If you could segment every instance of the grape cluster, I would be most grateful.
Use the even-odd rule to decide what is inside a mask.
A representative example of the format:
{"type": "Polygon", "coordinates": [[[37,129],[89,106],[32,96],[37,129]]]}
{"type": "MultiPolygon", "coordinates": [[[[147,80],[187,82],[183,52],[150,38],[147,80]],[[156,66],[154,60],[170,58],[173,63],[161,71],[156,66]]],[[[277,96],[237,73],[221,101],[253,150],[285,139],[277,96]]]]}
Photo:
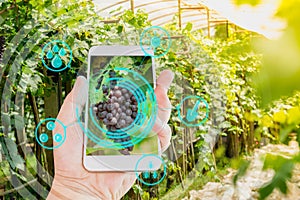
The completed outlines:
{"type": "MultiPolygon", "coordinates": [[[[133,145],[131,142],[131,137],[124,132],[123,131],[117,132],[117,130],[123,129],[127,127],[133,123],[137,115],[138,108],[138,104],[136,99],[134,95],[127,89],[116,86],[116,83],[111,81],[110,86],[102,85],[102,90],[104,95],[107,95],[107,100],[98,103],[94,105],[93,109],[98,119],[105,125],[107,129],[110,133],[106,136],[111,139],[116,143],[124,144],[128,147],[118,151],[125,155],[130,155],[129,152],[133,150],[133,145]]],[[[111,73],[110,72],[110,76],[115,74],[111,73]]],[[[96,89],[101,86],[97,85],[96,89]]]]}
{"type": "Polygon", "coordinates": [[[0,36],[0,62],[2,62],[3,52],[4,54],[5,42],[5,38],[2,36],[0,36]]]}

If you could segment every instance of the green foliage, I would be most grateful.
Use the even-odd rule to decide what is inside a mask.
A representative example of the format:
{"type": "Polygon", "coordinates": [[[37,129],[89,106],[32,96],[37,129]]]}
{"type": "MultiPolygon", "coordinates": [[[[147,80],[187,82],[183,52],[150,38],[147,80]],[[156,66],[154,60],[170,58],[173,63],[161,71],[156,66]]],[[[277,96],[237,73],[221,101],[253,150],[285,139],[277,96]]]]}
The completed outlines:
{"type": "Polygon", "coordinates": [[[279,41],[259,41],[257,44],[257,48],[262,49],[264,54],[263,61],[263,67],[261,72],[257,78],[256,76],[256,86],[259,88],[258,93],[262,98],[262,105],[266,107],[267,104],[274,100],[278,99],[283,96],[291,96],[295,90],[299,90],[300,88],[298,82],[300,75],[300,47],[295,41],[297,38],[295,34],[290,31],[286,31],[279,41]],[[273,59],[276,57],[278,59],[273,59]]]}
{"type": "Polygon", "coordinates": [[[265,106],[272,101],[278,99],[283,96],[291,96],[295,90],[300,90],[298,82],[300,74],[299,68],[300,42],[300,26],[297,20],[300,16],[298,11],[300,7],[300,2],[297,0],[290,0],[286,1],[282,0],[277,12],[277,16],[287,22],[287,28],[283,32],[282,36],[278,40],[272,41],[261,40],[257,42],[257,48],[261,50],[264,54],[262,71],[257,78],[257,85],[259,94],[262,98],[262,105],[265,106]]]}
{"type": "Polygon", "coordinates": [[[251,162],[241,159],[239,163],[238,162],[239,167],[237,173],[234,175],[233,180],[234,185],[236,186],[237,181],[239,177],[244,176],[246,174],[248,167],[249,169],[250,163],[251,162]]]}
{"type": "MultiPolygon", "coordinates": [[[[181,183],[179,173],[184,180],[189,174],[188,170],[183,174],[183,165],[191,168],[196,167],[193,171],[195,180],[189,189],[197,189],[208,181],[219,179],[216,175],[216,163],[224,157],[227,149],[221,148],[216,151],[216,159],[212,154],[211,146],[214,142],[216,135],[237,135],[245,144],[251,131],[249,123],[258,123],[258,138],[263,134],[277,141],[285,141],[287,134],[291,131],[297,131],[300,122],[299,109],[300,97],[294,91],[299,88],[297,81],[299,76],[299,13],[297,9],[298,1],[290,0],[282,3],[278,15],[287,20],[289,28],[279,42],[260,41],[259,50],[252,50],[253,34],[245,33],[234,34],[229,29],[229,35],[224,34],[225,27],[219,27],[216,38],[206,39],[200,31],[192,31],[193,23],[189,23],[180,31],[175,21],[165,27],[172,35],[179,35],[183,37],[172,41],[172,49],[163,57],[156,60],[158,73],[165,68],[172,69],[175,73],[175,83],[170,90],[169,97],[173,105],[178,105],[184,95],[198,95],[208,101],[211,113],[208,120],[203,126],[195,128],[193,133],[198,141],[194,146],[182,147],[188,143],[185,133],[187,129],[182,125],[174,108],[172,112],[170,123],[172,129],[177,161],[168,161],[168,181],[173,181],[172,188],[181,183]],[[282,99],[272,104],[271,109],[263,110],[259,108],[260,96],[262,94],[262,105],[266,105],[271,101],[285,95],[295,94],[294,97],[282,99]],[[264,54],[262,66],[264,66],[256,79],[249,78],[258,73],[261,68],[261,53],[264,54]],[[258,95],[252,86],[255,82],[259,91],[258,95]],[[201,165],[194,167],[195,157],[201,165]],[[195,151],[193,156],[190,152],[191,147],[195,151]]],[[[13,95],[8,97],[12,100],[17,92],[25,94],[31,91],[37,98],[40,117],[43,117],[44,105],[43,98],[53,92],[53,88],[45,86],[53,84],[53,79],[46,74],[39,58],[43,45],[53,39],[65,40],[72,48],[74,58],[71,69],[58,74],[63,84],[71,84],[79,71],[85,71],[87,66],[87,57],[90,46],[118,44],[129,45],[139,44],[139,37],[143,29],[150,26],[147,14],[137,9],[135,14],[130,11],[126,11],[121,15],[119,23],[107,24],[96,14],[92,1],[75,0],[19,1],[10,0],[0,3],[1,16],[4,21],[0,30],[0,34],[6,37],[6,55],[9,59],[4,60],[5,64],[0,64],[3,77],[0,87],[2,96],[5,82],[10,80],[9,91],[13,91],[13,95]],[[16,77],[11,79],[14,73],[16,77]]],[[[20,128],[25,126],[29,143],[34,142],[34,132],[32,109],[29,105],[29,100],[25,99],[27,106],[25,106],[26,120],[13,111],[2,113],[1,126],[11,131],[1,134],[2,146],[10,167],[14,169],[23,169],[24,161],[17,152],[14,133],[10,126],[14,125],[20,128]],[[17,119],[15,124],[10,124],[13,118],[17,119]]],[[[267,197],[276,188],[285,193],[287,191],[286,182],[291,176],[291,168],[299,159],[290,159],[268,156],[264,167],[274,169],[276,174],[270,183],[260,190],[261,199],[267,197]]],[[[133,186],[134,193],[144,199],[153,199],[147,189],[137,184],[133,186]]],[[[240,167],[235,177],[234,182],[245,173],[249,165],[248,161],[239,161],[240,167]]],[[[249,3],[253,5],[259,4],[261,0],[235,0],[237,4],[249,3]]],[[[165,180],[159,187],[160,194],[164,194],[165,180]]],[[[249,152],[248,148],[244,150],[245,154],[249,152]]],[[[224,165],[228,164],[228,160],[224,160],[224,165]]],[[[238,149],[238,154],[243,151],[238,149]]]]}
{"type": "Polygon", "coordinates": [[[263,168],[264,170],[269,169],[273,169],[275,172],[275,174],[271,181],[260,189],[259,191],[260,197],[261,200],[265,199],[271,194],[274,189],[279,189],[282,193],[286,194],[288,191],[286,181],[290,179],[292,175],[292,171],[294,167],[294,162],[290,159],[285,158],[281,156],[271,155],[272,154],[267,154],[265,160],[263,168]]]}
{"type": "MultiPolygon", "coordinates": [[[[249,124],[250,122],[254,122],[258,120],[257,113],[261,112],[258,107],[259,101],[251,84],[252,80],[249,78],[258,72],[261,65],[260,61],[261,55],[251,49],[251,36],[248,32],[241,34],[233,34],[225,41],[217,38],[213,41],[209,41],[204,39],[201,43],[204,49],[210,56],[216,67],[211,73],[214,77],[219,77],[218,84],[213,88],[220,88],[219,92],[215,94],[222,106],[219,105],[219,110],[223,109],[222,114],[218,113],[212,117],[219,121],[215,122],[218,126],[216,127],[220,130],[220,134],[224,136],[233,134],[244,139],[248,137],[251,132],[249,124]]],[[[231,153],[234,157],[241,152],[238,146],[235,151],[231,153]]],[[[211,99],[213,97],[210,91],[206,91],[211,95],[211,99]]],[[[251,150],[245,149],[246,154],[251,150]]],[[[234,145],[239,145],[236,141],[234,145]]]]}
{"type": "Polygon", "coordinates": [[[234,3],[238,5],[247,4],[251,4],[249,5],[255,6],[259,4],[260,2],[261,4],[261,0],[234,0],[234,3]]]}
{"type": "MultiPolygon", "coordinates": [[[[20,141],[33,144],[35,142],[34,129],[34,116],[32,112],[32,108],[27,93],[31,93],[35,96],[37,103],[39,115],[41,119],[45,117],[44,108],[44,98],[55,91],[54,85],[57,84],[58,77],[62,84],[61,98],[64,98],[67,92],[66,85],[71,86],[75,79],[77,73],[86,71],[88,50],[92,46],[106,44],[139,44],[137,39],[140,31],[150,23],[146,21],[147,15],[139,10],[134,14],[129,11],[122,14],[120,22],[113,24],[106,24],[101,17],[97,15],[94,9],[94,5],[92,1],[79,0],[57,0],[37,1],[33,0],[25,1],[18,1],[10,0],[5,2],[0,3],[1,21],[0,35],[5,36],[6,42],[6,50],[3,62],[0,64],[1,72],[0,93],[2,97],[7,99],[7,105],[12,109],[7,113],[2,112],[1,123],[1,129],[6,131],[0,135],[3,152],[12,170],[8,170],[22,180],[26,182],[26,177],[22,176],[19,170],[28,170],[32,172],[36,171],[32,159],[26,160],[26,167],[17,149],[15,128],[21,129],[24,128],[27,135],[27,141],[20,141]],[[54,39],[64,40],[71,47],[73,54],[73,61],[70,69],[57,74],[47,73],[40,59],[40,54],[44,45],[54,39]],[[19,108],[14,105],[16,93],[24,95],[25,107],[25,117],[16,112],[19,108]],[[6,93],[4,93],[4,85],[6,88],[6,93]],[[135,38],[130,37],[134,35],[135,38]]],[[[47,169],[51,163],[45,162],[45,152],[42,150],[42,158],[41,164],[43,168],[47,169]]],[[[6,177],[10,173],[1,174],[1,180],[7,181],[6,177]]],[[[8,165],[3,166],[7,172],[8,165]]]]}
{"type": "Polygon", "coordinates": [[[25,162],[22,158],[18,153],[17,147],[14,141],[13,142],[10,138],[6,138],[2,137],[0,139],[2,145],[1,145],[5,154],[5,155],[9,155],[9,157],[6,157],[10,165],[11,169],[15,170],[17,169],[24,170],[24,162],[25,162]]]}
{"type": "MultiPolygon", "coordinates": [[[[283,32],[282,36],[278,39],[273,41],[261,39],[255,42],[256,49],[263,53],[262,66],[261,72],[254,78],[258,94],[261,98],[261,104],[263,108],[272,108],[261,118],[260,125],[268,130],[271,130],[274,139],[284,142],[290,132],[298,130],[300,121],[299,116],[299,95],[297,91],[300,89],[298,84],[300,75],[299,57],[300,53],[300,28],[299,23],[296,19],[300,17],[298,11],[300,7],[300,2],[297,0],[290,0],[286,1],[282,0],[277,12],[276,16],[286,21],[287,27],[283,32]]],[[[264,169],[271,169],[275,170],[275,174],[271,182],[262,187],[259,191],[260,199],[266,199],[272,192],[276,188],[286,195],[287,187],[286,181],[290,179],[292,175],[293,165],[299,161],[294,158],[286,158],[279,156],[267,155],[264,165],[264,169]]]]}

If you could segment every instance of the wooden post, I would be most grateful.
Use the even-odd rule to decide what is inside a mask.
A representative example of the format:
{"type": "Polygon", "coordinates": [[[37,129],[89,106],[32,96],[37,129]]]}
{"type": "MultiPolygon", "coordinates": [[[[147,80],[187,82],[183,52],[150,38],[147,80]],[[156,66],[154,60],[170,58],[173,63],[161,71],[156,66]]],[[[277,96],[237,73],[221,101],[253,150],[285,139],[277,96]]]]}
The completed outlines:
{"type": "MultiPolygon", "coordinates": [[[[42,148],[38,143],[36,139],[34,144],[35,148],[36,159],[37,165],[37,179],[38,183],[42,183],[43,179],[42,181],[41,175],[43,170],[42,167],[42,148]]],[[[28,92],[28,96],[32,109],[34,117],[35,125],[37,126],[40,121],[40,119],[37,105],[36,101],[35,96],[32,95],[31,92],[28,92]]],[[[42,191],[41,185],[39,184],[37,184],[37,193],[39,193],[39,195],[42,191]]],[[[37,137],[39,137],[41,133],[41,127],[39,127],[37,133],[37,137]]],[[[37,198],[40,199],[42,198],[38,196],[37,198]]]]}
{"type": "Polygon", "coordinates": [[[131,9],[134,14],[134,0],[130,0],[131,8],[131,9]]]}
{"type": "Polygon", "coordinates": [[[207,26],[208,36],[210,39],[210,15],[209,8],[206,7],[207,15],[207,26]]]}
{"type": "Polygon", "coordinates": [[[182,28],[182,22],[181,9],[181,0],[178,0],[178,11],[179,23],[179,27],[181,31],[182,28]]]}
{"type": "Polygon", "coordinates": [[[226,24],[226,32],[227,36],[226,34],[227,38],[229,38],[229,23],[227,19],[226,24]]]}
{"type": "Polygon", "coordinates": [[[254,145],[254,133],[255,129],[254,127],[254,123],[252,120],[249,124],[250,127],[248,141],[248,146],[250,151],[253,151],[254,147],[255,143],[254,145]]]}
{"type": "MultiPolygon", "coordinates": [[[[58,111],[58,100],[56,92],[57,92],[57,85],[55,85],[54,88],[55,88],[55,92],[51,92],[50,96],[46,96],[44,99],[45,105],[45,118],[56,118],[58,111]]],[[[54,165],[53,150],[44,149],[44,150],[46,154],[46,158],[47,162],[44,164],[48,165],[44,167],[46,168],[49,174],[49,175],[53,177],[54,175],[54,165]]],[[[49,135],[49,139],[47,143],[46,142],[46,146],[52,146],[53,144],[52,139],[52,135],[49,135]]],[[[47,85],[48,87],[50,86],[48,85],[47,85]]]]}
{"type": "MultiPolygon", "coordinates": [[[[59,105],[59,99],[58,101],[59,94],[58,83],[59,78],[59,74],[57,73],[48,71],[48,73],[45,68],[44,71],[44,75],[49,77],[50,79],[50,83],[46,83],[46,87],[51,89],[51,91],[49,95],[45,95],[44,100],[44,106],[45,118],[56,118],[58,113],[59,105]]],[[[53,150],[44,149],[46,156],[45,168],[49,174],[51,177],[49,177],[48,181],[50,181],[54,175],[54,165],[53,150]]],[[[52,135],[49,135],[49,139],[47,143],[44,145],[48,146],[52,146],[53,144],[52,139],[52,135]]]]}
{"type": "MultiPolygon", "coordinates": [[[[14,119],[15,123],[15,135],[18,146],[18,152],[23,159],[26,160],[26,144],[27,138],[25,130],[24,117],[24,101],[25,103],[24,97],[24,93],[20,92],[18,92],[16,93],[15,104],[15,108],[18,115],[15,115],[14,119]]],[[[20,170],[19,171],[22,175],[26,177],[26,167],[24,167],[24,171],[20,170]]]]}

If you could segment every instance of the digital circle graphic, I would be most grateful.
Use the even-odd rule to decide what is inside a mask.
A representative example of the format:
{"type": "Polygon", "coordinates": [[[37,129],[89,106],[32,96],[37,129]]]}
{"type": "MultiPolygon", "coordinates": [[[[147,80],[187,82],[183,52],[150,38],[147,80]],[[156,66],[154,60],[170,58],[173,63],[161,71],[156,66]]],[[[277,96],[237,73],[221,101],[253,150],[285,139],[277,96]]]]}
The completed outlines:
{"type": "Polygon", "coordinates": [[[145,54],[146,56],[150,56],[156,58],[162,57],[163,56],[168,52],[170,48],[172,43],[170,35],[166,30],[161,27],[157,26],[153,26],[151,27],[146,29],[142,32],[140,40],[140,46],[142,50],[145,54]],[[156,55],[157,50],[162,50],[162,53],[156,55]]]}
{"type": "Polygon", "coordinates": [[[45,67],[49,70],[55,72],[60,72],[70,67],[72,60],[72,51],[70,47],[66,42],[59,40],[54,40],[49,42],[43,47],[41,55],[42,62],[45,67]],[[66,62],[63,60],[67,59],[68,61],[66,62]]]}
{"type": "Polygon", "coordinates": [[[135,169],[136,176],[139,181],[145,185],[149,186],[153,186],[158,184],[161,183],[166,176],[167,172],[167,166],[163,159],[159,156],[154,154],[145,154],[138,160],[136,164],[135,169]],[[160,163],[160,168],[162,169],[163,167],[163,175],[158,174],[157,170],[154,170],[153,167],[153,162],[158,163],[160,163]],[[148,170],[143,170],[143,172],[140,176],[138,169],[146,169],[148,170]],[[157,180],[150,182],[150,180],[152,180],[152,178],[157,180]],[[147,181],[146,179],[151,179],[149,180],[147,181]]]}
{"type": "Polygon", "coordinates": [[[60,133],[56,133],[54,136],[54,141],[59,142],[57,143],[61,142],[63,138],[61,134],[60,133]]]}
{"type": "Polygon", "coordinates": [[[46,126],[48,130],[54,130],[55,128],[55,123],[51,121],[49,122],[48,122],[46,126]]]}
{"type": "Polygon", "coordinates": [[[195,126],[199,126],[206,122],[209,116],[209,106],[206,100],[199,96],[191,95],[193,96],[188,96],[183,99],[177,107],[178,113],[178,117],[181,121],[183,123],[187,126],[190,127],[195,126]],[[200,115],[198,114],[200,114],[198,110],[201,105],[201,103],[205,105],[205,115],[203,118],[199,119],[200,115]],[[193,105],[189,108],[187,109],[186,113],[182,113],[181,110],[184,104],[188,104],[189,103],[193,103],[193,105]]]}
{"type": "Polygon", "coordinates": [[[55,118],[47,118],[43,120],[37,125],[37,126],[35,130],[35,137],[37,141],[43,148],[51,150],[52,149],[58,148],[65,142],[66,138],[66,129],[67,127],[59,120],[55,118]],[[57,122],[59,126],[62,126],[64,131],[62,132],[64,133],[55,133],[53,137],[53,140],[59,144],[52,146],[53,147],[44,145],[51,137],[48,136],[51,134],[52,134],[52,132],[56,126],[55,122],[57,122]],[[48,134],[44,132],[40,134],[39,138],[38,136],[38,132],[39,128],[45,123],[48,134]]]}
{"type": "Polygon", "coordinates": [[[46,133],[42,133],[39,138],[42,143],[43,143],[47,142],[49,138],[47,134],[46,133]]]}
{"type": "MultiPolygon", "coordinates": [[[[80,120],[78,108],[76,108],[76,116],[79,123],[82,129],[89,139],[98,145],[105,148],[116,149],[123,149],[139,143],[145,138],[146,138],[151,131],[155,123],[158,109],[157,104],[156,96],[154,93],[153,87],[150,84],[145,78],[138,73],[132,70],[125,68],[120,68],[116,67],[114,69],[116,72],[126,74],[126,77],[116,77],[107,79],[108,82],[115,81],[117,82],[116,86],[126,89],[132,93],[135,98],[137,102],[137,116],[131,124],[125,128],[120,129],[112,132],[99,123],[95,114],[92,107],[88,108],[88,116],[92,123],[95,128],[92,130],[84,127],[80,120]],[[122,139],[127,137],[131,135],[131,140],[118,143],[111,141],[111,139],[122,139]],[[145,92],[141,90],[141,85],[146,92],[147,96],[145,96],[145,92]],[[101,136],[98,134],[101,133],[101,136]]],[[[90,92],[93,91],[90,95],[90,99],[93,99],[95,95],[99,95],[97,90],[90,90],[90,92]]]]}

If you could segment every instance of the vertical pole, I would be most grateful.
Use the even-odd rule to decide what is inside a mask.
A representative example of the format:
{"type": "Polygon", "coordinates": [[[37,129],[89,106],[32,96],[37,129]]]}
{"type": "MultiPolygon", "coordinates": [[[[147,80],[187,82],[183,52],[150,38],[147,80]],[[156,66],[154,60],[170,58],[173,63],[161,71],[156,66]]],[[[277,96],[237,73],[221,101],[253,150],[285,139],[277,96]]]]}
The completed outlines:
{"type": "Polygon", "coordinates": [[[226,35],[228,39],[229,37],[229,23],[227,19],[226,24],[226,35]]]}
{"type": "Polygon", "coordinates": [[[182,18],[181,13],[181,0],[178,0],[178,10],[179,24],[180,31],[182,27],[182,20],[181,16],[182,18]]]}
{"type": "Polygon", "coordinates": [[[210,8],[206,7],[207,15],[207,24],[208,36],[210,39],[210,16],[209,9],[210,8]]]}
{"type": "Polygon", "coordinates": [[[131,9],[134,14],[134,0],[130,0],[131,8],[131,9]]]}

